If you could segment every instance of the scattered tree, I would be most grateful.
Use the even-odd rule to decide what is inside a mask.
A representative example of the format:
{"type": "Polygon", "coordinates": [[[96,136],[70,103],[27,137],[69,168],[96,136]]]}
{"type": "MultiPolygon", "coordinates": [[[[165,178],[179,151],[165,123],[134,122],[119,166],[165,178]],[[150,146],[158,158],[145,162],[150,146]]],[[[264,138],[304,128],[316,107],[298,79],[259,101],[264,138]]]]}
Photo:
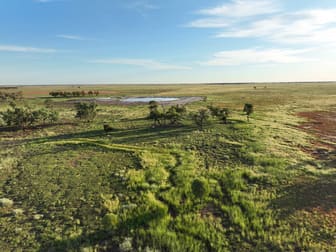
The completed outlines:
{"type": "Polygon", "coordinates": [[[16,101],[14,100],[18,100],[23,98],[23,95],[21,91],[17,92],[4,92],[0,91],[0,100],[6,101],[11,100],[16,101]]]}
{"type": "Polygon", "coordinates": [[[209,111],[210,111],[212,116],[217,117],[219,119],[225,124],[227,123],[227,119],[228,119],[230,113],[228,108],[225,108],[217,107],[210,105],[212,106],[208,106],[209,111]]]}
{"type": "Polygon", "coordinates": [[[56,122],[58,119],[58,114],[57,112],[52,110],[48,110],[44,108],[37,110],[33,110],[29,107],[25,106],[26,107],[19,107],[14,103],[10,103],[10,108],[3,112],[0,112],[0,116],[7,126],[19,127],[22,129],[24,129],[30,126],[38,124],[45,124],[48,120],[51,124],[52,123],[56,122]]]}
{"type": "Polygon", "coordinates": [[[159,107],[159,103],[155,101],[150,101],[149,104],[149,114],[148,118],[153,120],[154,122],[154,126],[159,125],[167,125],[167,121],[168,121],[170,125],[177,125],[182,121],[183,117],[186,113],[186,108],[183,106],[177,105],[169,107],[167,111],[165,111],[163,107],[160,111],[159,107]]]}
{"type": "Polygon", "coordinates": [[[164,115],[165,119],[169,120],[170,124],[172,125],[176,125],[180,123],[182,121],[183,117],[186,113],[186,108],[183,106],[177,105],[169,108],[168,110],[164,115]]]}
{"type": "Polygon", "coordinates": [[[93,102],[90,103],[76,103],[75,107],[76,109],[76,113],[75,118],[79,118],[81,120],[87,120],[88,122],[93,121],[97,114],[97,104],[93,102]]]}
{"type": "Polygon", "coordinates": [[[148,118],[153,120],[154,124],[154,126],[157,125],[161,125],[162,123],[162,117],[163,113],[159,111],[159,106],[158,102],[154,101],[150,101],[149,104],[149,116],[148,118]]]}
{"type": "Polygon", "coordinates": [[[250,104],[248,103],[244,105],[243,113],[244,112],[245,112],[247,117],[248,122],[249,121],[250,115],[253,113],[254,109],[252,104],[250,104]]]}
{"type": "Polygon", "coordinates": [[[202,129],[203,131],[204,126],[208,121],[210,117],[210,114],[208,109],[200,109],[197,113],[193,114],[192,117],[195,123],[201,131],[202,129]]]}

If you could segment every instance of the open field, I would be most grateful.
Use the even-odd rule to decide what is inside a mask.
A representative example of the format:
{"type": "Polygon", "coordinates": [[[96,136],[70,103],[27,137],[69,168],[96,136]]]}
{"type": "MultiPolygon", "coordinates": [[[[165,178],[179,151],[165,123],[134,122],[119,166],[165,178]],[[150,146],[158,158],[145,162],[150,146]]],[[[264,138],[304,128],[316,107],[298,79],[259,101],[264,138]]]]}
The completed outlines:
{"type": "MultiPolygon", "coordinates": [[[[283,84],[205,85],[140,85],[56,86],[26,86],[0,92],[22,92],[24,99],[15,101],[18,106],[27,106],[32,109],[48,107],[59,113],[59,121],[51,123],[43,123],[20,129],[7,125],[0,118],[0,180],[0,251],[336,251],[336,130],[335,126],[336,96],[336,84],[331,83],[283,84]],[[140,96],[171,97],[207,97],[186,105],[187,112],[178,124],[153,126],[153,121],[148,118],[148,104],[112,104],[98,103],[96,119],[90,121],[75,119],[76,109],[69,101],[77,98],[51,98],[48,93],[55,91],[98,90],[101,97],[136,97],[140,96]],[[212,115],[202,129],[196,126],[190,115],[211,105],[229,109],[228,122],[224,123],[212,115]],[[254,111],[248,121],[242,109],[246,103],[253,104],[254,111]],[[107,133],[103,128],[104,123],[112,127],[107,133]]],[[[10,107],[9,101],[0,101],[0,111],[4,112],[10,107]]],[[[165,105],[164,110],[168,109],[170,105],[165,105]]]]}

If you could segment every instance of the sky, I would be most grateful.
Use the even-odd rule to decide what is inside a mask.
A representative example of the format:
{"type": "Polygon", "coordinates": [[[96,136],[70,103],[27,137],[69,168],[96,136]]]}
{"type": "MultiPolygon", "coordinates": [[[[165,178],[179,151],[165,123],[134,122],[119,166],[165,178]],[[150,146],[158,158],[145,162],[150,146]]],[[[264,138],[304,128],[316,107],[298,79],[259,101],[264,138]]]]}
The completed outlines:
{"type": "Polygon", "coordinates": [[[318,81],[336,81],[336,0],[169,0],[0,0],[0,85],[35,84],[95,84],[130,83],[200,83],[318,81]]]}

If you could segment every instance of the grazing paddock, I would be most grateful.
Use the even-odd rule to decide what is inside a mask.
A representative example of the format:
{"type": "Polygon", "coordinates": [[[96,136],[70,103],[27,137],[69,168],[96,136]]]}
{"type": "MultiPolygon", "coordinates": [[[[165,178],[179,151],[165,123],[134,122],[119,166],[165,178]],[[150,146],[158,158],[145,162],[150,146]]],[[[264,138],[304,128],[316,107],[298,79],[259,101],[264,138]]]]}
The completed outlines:
{"type": "MultiPolygon", "coordinates": [[[[23,99],[14,100],[16,108],[25,108],[30,120],[22,128],[5,124],[5,119],[0,120],[0,251],[256,251],[336,251],[336,197],[335,131],[336,83],[250,83],[252,84],[132,85],[20,86],[14,92],[23,92],[23,99]],[[131,103],[126,105],[116,102],[97,102],[97,106],[75,106],[72,98],[54,98],[47,95],[54,90],[70,91],[86,90],[99,90],[99,97],[184,97],[197,97],[177,107],[175,101],[164,104],[131,103]],[[54,122],[45,122],[39,117],[44,111],[55,112],[60,117],[54,122]],[[249,121],[243,111],[245,104],[250,104],[249,121]]],[[[16,116],[8,101],[0,101],[0,114],[16,116]]]]}

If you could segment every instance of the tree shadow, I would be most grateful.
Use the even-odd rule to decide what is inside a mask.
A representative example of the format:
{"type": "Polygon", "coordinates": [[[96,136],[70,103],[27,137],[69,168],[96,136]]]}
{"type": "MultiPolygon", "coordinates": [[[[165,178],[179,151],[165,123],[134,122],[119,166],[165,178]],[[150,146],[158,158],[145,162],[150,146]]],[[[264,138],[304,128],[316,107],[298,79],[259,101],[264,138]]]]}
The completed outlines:
{"type": "Polygon", "coordinates": [[[317,208],[321,208],[327,211],[331,210],[336,208],[336,174],[332,174],[330,175],[323,175],[317,178],[310,178],[299,182],[293,185],[284,188],[284,195],[276,199],[271,202],[271,206],[275,207],[281,210],[284,215],[293,213],[298,210],[310,209],[317,208]]]}
{"type": "Polygon", "coordinates": [[[103,130],[96,130],[74,133],[65,134],[56,136],[46,137],[24,140],[20,141],[20,144],[25,143],[34,143],[39,144],[58,141],[82,138],[100,140],[109,139],[112,143],[121,144],[128,144],[141,143],[152,142],[160,139],[161,140],[164,138],[170,138],[193,131],[195,128],[187,126],[176,126],[174,127],[170,127],[148,128],[148,127],[132,129],[125,129],[115,130],[110,132],[106,132],[103,130]]]}
{"type": "Polygon", "coordinates": [[[177,136],[189,133],[195,129],[190,127],[183,126],[174,127],[170,127],[148,128],[141,128],[128,130],[124,130],[113,132],[108,133],[108,137],[112,140],[113,143],[123,144],[127,144],[142,143],[151,142],[168,138],[174,138],[177,136]]]}
{"type": "Polygon", "coordinates": [[[56,239],[45,242],[38,251],[40,252],[49,251],[54,251],[52,252],[61,251],[80,251],[85,247],[94,247],[100,244],[104,244],[104,251],[119,251],[118,246],[110,241],[113,234],[102,230],[99,230],[94,232],[85,234],[75,237],[66,239],[56,240],[56,239]]]}
{"type": "Polygon", "coordinates": [[[37,130],[42,129],[59,126],[76,126],[79,124],[77,123],[71,122],[68,122],[64,123],[48,123],[35,125],[29,126],[24,127],[24,128],[16,126],[10,126],[0,127],[0,132],[16,132],[21,130],[26,131],[37,130]]]}

